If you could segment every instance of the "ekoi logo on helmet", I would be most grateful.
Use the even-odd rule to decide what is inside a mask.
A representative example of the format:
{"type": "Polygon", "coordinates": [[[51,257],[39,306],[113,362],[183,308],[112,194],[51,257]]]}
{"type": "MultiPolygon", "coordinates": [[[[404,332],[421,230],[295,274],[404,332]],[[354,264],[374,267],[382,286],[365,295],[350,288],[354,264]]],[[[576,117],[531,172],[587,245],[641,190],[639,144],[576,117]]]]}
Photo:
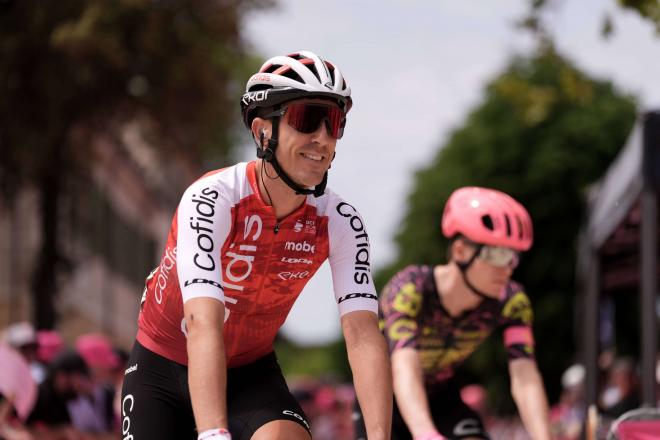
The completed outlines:
{"type": "Polygon", "coordinates": [[[243,104],[247,106],[252,102],[259,102],[264,101],[268,99],[268,94],[269,90],[268,89],[262,90],[250,92],[247,92],[243,95],[242,100],[243,104]]]}

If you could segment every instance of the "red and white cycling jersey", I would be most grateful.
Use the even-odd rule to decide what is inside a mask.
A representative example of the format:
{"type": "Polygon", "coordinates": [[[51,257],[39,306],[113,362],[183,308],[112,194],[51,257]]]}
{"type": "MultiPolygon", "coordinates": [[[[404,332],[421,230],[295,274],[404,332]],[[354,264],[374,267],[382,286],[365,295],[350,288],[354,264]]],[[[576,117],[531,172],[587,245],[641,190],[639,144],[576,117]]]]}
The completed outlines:
{"type": "Polygon", "coordinates": [[[183,307],[185,301],[198,297],[213,297],[225,303],[224,337],[228,368],[246,364],[272,351],[273,340],[303,288],[327,257],[331,266],[335,296],[340,315],[359,310],[368,310],[377,313],[378,302],[370,270],[370,250],[367,231],[357,210],[328,189],[322,197],[309,196],[298,209],[283,219],[277,220],[272,207],[265,204],[259,193],[255,172],[255,162],[249,162],[208,173],[189,187],[184,194],[173,220],[164,254],[160,264],[147,278],[138,324],[137,340],[148,349],[178,363],[187,364],[185,325],[183,307]]]}

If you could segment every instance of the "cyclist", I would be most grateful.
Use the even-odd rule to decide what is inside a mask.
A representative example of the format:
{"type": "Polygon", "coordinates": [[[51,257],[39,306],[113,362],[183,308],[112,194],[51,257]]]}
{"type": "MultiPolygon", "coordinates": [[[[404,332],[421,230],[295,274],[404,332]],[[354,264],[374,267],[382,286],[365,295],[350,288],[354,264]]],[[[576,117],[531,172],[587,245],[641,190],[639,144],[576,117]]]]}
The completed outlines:
{"type": "Polygon", "coordinates": [[[175,439],[310,439],[310,429],[304,413],[288,389],[273,351],[273,340],[302,289],[326,258],[331,264],[335,296],[357,393],[365,409],[369,439],[389,439],[391,411],[391,378],[386,342],[378,330],[377,299],[370,271],[368,234],[357,210],[326,187],[328,172],[352,102],[349,88],[338,68],[311,52],[303,51],[269,59],[248,81],[241,103],[243,119],[257,145],[258,160],[210,172],[191,185],[183,196],[175,216],[161,263],[148,277],[140,311],[136,341],[126,369],[121,407],[123,437],[130,440],[175,439]]]}
{"type": "MultiPolygon", "coordinates": [[[[395,399],[393,419],[392,439],[436,440],[440,439],[489,438],[479,415],[461,400],[459,389],[454,376],[455,371],[495,329],[502,329],[508,358],[512,393],[525,426],[534,439],[550,439],[547,400],[542,381],[535,362],[531,304],[522,286],[510,278],[519,261],[520,254],[532,246],[532,222],[525,208],[508,195],[496,190],[474,187],[464,187],[455,191],[447,201],[442,218],[442,233],[449,239],[448,264],[433,266],[410,266],[397,273],[384,288],[380,300],[382,326],[390,348],[395,399]]],[[[358,408],[356,428],[359,439],[363,431],[358,408]]]]}

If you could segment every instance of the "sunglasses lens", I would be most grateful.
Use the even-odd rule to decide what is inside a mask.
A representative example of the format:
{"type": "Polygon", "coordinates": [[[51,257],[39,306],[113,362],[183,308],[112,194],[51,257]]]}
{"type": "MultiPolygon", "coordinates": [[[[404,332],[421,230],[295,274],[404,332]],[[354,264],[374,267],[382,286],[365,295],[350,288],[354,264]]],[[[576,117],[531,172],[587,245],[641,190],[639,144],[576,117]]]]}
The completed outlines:
{"type": "Polygon", "coordinates": [[[343,111],[337,107],[333,106],[314,104],[293,104],[288,106],[286,111],[287,119],[287,123],[293,128],[302,133],[309,134],[315,132],[323,121],[324,122],[331,137],[338,139],[342,137],[346,119],[343,111]]]}
{"type": "Polygon", "coordinates": [[[508,266],[514,268],[518,265],[520,258],[519,253],[511,249],[505,247],[483,246],[480,253],[480,258],[488,263],[498,267],[506,267],[508,266]]]}

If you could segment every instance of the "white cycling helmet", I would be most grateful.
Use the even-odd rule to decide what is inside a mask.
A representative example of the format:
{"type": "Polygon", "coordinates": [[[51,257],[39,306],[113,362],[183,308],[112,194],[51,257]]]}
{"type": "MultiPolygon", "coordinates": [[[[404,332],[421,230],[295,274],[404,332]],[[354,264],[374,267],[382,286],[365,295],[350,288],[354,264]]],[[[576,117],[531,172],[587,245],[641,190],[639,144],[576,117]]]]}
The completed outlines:
{"type": "Polygon", "coordinates": [[[241,100],[243,120],[249,129],[252,121],[257,115],[257,111],[262,108],[272,108],[285,102],[301,98],[314,97],[325,98],[335,101],[346,114],[352,107],[351,92],[340,70],[332,64],[309,51],[301,51],[284,56],[278,56],[268,59],[256,73],[250,77],[247,83],[245,93],[241,100]]]}

